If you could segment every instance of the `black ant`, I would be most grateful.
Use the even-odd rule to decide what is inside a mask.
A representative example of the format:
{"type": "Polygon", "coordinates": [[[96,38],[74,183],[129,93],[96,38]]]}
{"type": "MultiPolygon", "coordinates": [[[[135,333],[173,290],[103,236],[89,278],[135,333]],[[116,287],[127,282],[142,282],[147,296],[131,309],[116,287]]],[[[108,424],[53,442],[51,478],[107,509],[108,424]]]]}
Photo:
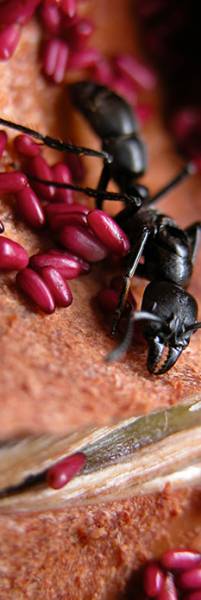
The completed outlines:
{"type": "MultiPolygon", "coordinates": [[[[86,117],[103,142],[103,150],[99,152],[88,148],[75,146],[40,134],[28,128],[0,118],[0,123],[34,137],[50,147],[63,151],[104,158],[104,165],[97,189],[89,188],[49,181],[37,178],[32,178],[43,184],[80,191],[97,199],[97,206],[100,208],[104,199],[115,200],[123,199],[127,206],[114,217],[127,234],[131,243],[131,251],[127,258],[127,266],[122,290],[114,319],[112,332],[115,332],[125,304],[131,281],[135,273],[153,281],[147,288],[144,297],[146,304],[149,291],[154,289],[156,294],[154,307],[158,309],[158,329],[160,322],[161,339],[155,340],[153,333],[157,318],[150,309],[146,308],[149,334],[144,334],[150,342],[151,359],[147,361],[150,372],[156,372],[156,367],[160,360],[166,340],[169,346],[169,357],[157,373],[161,373],[170,369],[189,340],[191,333],[201,325],[195,322],[197,312],[195,300],[181,288],[188,284],[192,272],[199,231],[201,227],[201,222],[192,224],[185,230],[180,229],[170,217],[159,213],[151,207],[164,195],[188,175],[197,171],[192,163],[187,164],[176,177],[172,180],[153,197],[149,198],[148,189],[144,186],[133,183],[133,180],[143,174],[146,168],[146,154],[143,142],[139,139],[137,124],[131,108],[125,100],[107,88],[91,82],[80,82],[71,86],[71,94],[75,104],[86,117]],[[106,188],[111,177],[117,182],[120,188],[120,193],[107,192],[106,188]],[[181,309],[185,297],[189,319],[183,323],[181,309]],[[159,296],[158,280],[166,280],[161,282],[165,287],[165,295],[159,296]],[[140,258],[144,256],[144,264],[140,264],[140,258]],[[166,306],[167,315],[162,316],[166,306]],[[174,300],[172,309],[172,295],[174,300]]],[[[131,323],[138,318],[136,313],[132,316],[131,323]]]]}
{"type": "Polygon", "coordinates": [[[0,234],[4,232],[4,226],[2,221],[0,221],[0,234]]]}

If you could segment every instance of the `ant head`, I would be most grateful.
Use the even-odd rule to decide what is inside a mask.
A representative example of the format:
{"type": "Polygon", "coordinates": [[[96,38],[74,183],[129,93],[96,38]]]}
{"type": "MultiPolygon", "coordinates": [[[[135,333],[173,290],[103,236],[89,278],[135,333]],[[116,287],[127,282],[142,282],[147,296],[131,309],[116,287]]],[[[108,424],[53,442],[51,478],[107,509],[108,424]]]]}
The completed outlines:
{"type": "Polygon", "coordinates": [[[121,344],[112,352],[107,357],[107,361],[112,362],[120,359],[125,354],[132,344],[134,329],[134,323],[142,320],[145,331],[147,327],[145,335],[148,345],[148,351],[147,366],[150,373],[157,375],[161,375],[167,372],[174,366],[182,352],[186,348],[189,343],[191,335],[198,329],[201,328],[201,322],[196,322],[185,328],[182,333],[178,333],[179,322],[178,317],[172,315],[168,322],[163,320],[152,313],[144,311],[133,311],[130,316],[127,330],[124,338],[121,344]]]}

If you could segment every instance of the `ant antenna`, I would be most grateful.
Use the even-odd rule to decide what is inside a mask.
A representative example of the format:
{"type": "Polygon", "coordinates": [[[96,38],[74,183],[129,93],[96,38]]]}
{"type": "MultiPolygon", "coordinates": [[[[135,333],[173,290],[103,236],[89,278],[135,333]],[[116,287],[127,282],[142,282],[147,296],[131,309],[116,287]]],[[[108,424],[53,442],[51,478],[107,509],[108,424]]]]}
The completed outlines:
{"type": "Polygon", "coordinates": [[[172,190],[180,183],[186,179],[189,175],[194,175],[197,171],[196,165],[192,162],[189,162],[184,166],[176,176],[172,179],[153,196],[146,202],[145,200],[145,205],[150,204],[156,204],[161,198],[172,190]]]}
{"type": "Polygon", "coordinates": [[[142,320],[147,321],[154,321],[161,325],[163,323],[161,319],[155,315],[151,313],[144,311],[135,311],[137,312],[132,312],[129,318],[128,327],[124,338],[120,345],[117,347],[110,353],[106,357],[106,362],[114,362],[118,360],[124,356],[127,352],[131,344],[133,336],[134,326],[134,322],[142,320]]]}
{"type": "Polygon", "coordinates": [[[112,162],[112,158],[107,152],[103,151],[97,151],[87,147],[77,146],[70,143],[64,142],[57,138],[54,138],[49,136],[45,136],[38,132],[30,128],[13,122],[0,117],[0,125],[3,125],[7,127],[31,136],[36,139],[40,141],[47,146],[56,150],[64,152],[68,152],[73,153],[79,155],[83,155],[102,158],[109,164],[112,162]]]}
{"type": "Polygon", "coordinates": [[[50,180],[45,180],[28,174],[28,179],[37,183],[40,183],[46,186],[52,186],[56,188],[63,189],[68,189],[79,192],[83,193],[89,197],[98,198],[96,197],[101,197],[101,199],[106,200],[118,201],[122,200],[126,202],[126,203],[130,205],[134,204],[137,208],[141,208],[142,200],[140,196],[131,196],[128,194],[121,192],[113,192],[101,190],[100,191],[93,188],[87,187],[84,188],[80,186],[68,183],[63,183],[50,180]]]}

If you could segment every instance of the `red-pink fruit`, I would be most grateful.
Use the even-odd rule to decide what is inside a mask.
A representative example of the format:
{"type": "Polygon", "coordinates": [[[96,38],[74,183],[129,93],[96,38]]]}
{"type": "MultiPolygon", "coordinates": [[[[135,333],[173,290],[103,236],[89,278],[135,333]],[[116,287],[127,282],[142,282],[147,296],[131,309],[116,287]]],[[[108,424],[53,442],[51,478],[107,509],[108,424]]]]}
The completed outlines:
{"type": "Polygon", "coordinates": [[[62,83],[66,69],[68,63],[69,51],[67,43],[59,38],[51,38],[45,42],[44,46],[43,59],[43,71],[46,76],[52,79],[54,83],[62,83]]]}
{"type": "Polygon", "coordinates": [[[6,147],[7,141],[7,135],[5,131],[4,130],[0,130],[0,157],[1,157],[6,147]]]}
{"type": "Polygon", "coordinates": [[[87,220],[89,225],[92,230],[105,246],[110,250],[116,254],[120,255],[124,255],[128,253],[130,248],[130,243],[127,236],[124,232],[114,220],[113,218],[103,211],[98,209],[93,209],[87,216],[87,220]]]}
{"type": "Polygon", "coordinates": [[[65,458],[48,469],[47,474],[47,482],[50,488],[59,489],[63,487],[75,476],[79,473],[81,469],[83,469],[86,463],[86,458],[85,454],[81,452],[77,452],[76,454],[69,456],[65,458]]]}
{"type": "Polygon", "coordinates": [[[179,549],[175,549],[166,551],[163,555],[161,559],[161,563],[166,569],[171,570],[187,570],[199,564],[201,565],[201,554],[187,549],[179,549]]]}
{"type": "Polygon", "coordinates": [[[119,296],[117,292],[111,288],[104,288],[97,293],[96,299],[99,305],[103,310],[104,311],[114,312],[114,311],[117,307],[118,306],[119,296]]]}
{"type": "Polygon", "coordinates": [[[4,236],[0,236],[0,270],[8,270],[6,271],[24,269],[27,265],[29,260],[28,255],[25,249],[21,245],[14,241],[4,236]]]}
{"type": "Polygon", "coordinates": [[[64,280],[64,279],[59,271],[51,267],[46,267],[41,270],[41,275],[43,280],[48,287],[55,301],[57,307],[67,307],[71,305],[73,298],[69,285],[64,280]]]}
{"type": "Polygon", "coordinates": [[[17,192],[21,190],[26,186],[29,184],[25,175],[19,171],[13,171],[11,172],[1,172],[0,175],[0,192],[5,193],[10,193],[17,192]]]}
{"type": "Polygon", "coordinates": [[[55,303],[52,295],[49,289],[41,277],[36,272],[29,268],[26,268],[18,273],[16,277],[16,282],[18,286],[30,299],[33,302],[43,311],[49,314],[53,313],[55,309],[55,303]]]}
{"type": "MultiPolygon", "coordinates": [[[[61,162],[59,162],[52,167],[52,180],[60,183],[64,183],[67,184],[72,183],[72,178],[71,173],[69,167],[65,164],[61,162]]],[[[54,200],[64,203],[65,201],[68,205],[73,203],[73,191],[69,189],[63,189],[55,188],[55,191],[54,200]]]]}
{"type": "Polygon", "coordinates": [[[50,34],[56,36],[59,34],[61,26],[62,18],[61,13],[59,9],[59,5],[54,1],[56,0],[43,0],[40,10],[40,16],[42,23],[44,29],[50,34]]]}
{"type": "MultiPolygon", "coordinates": [[[[26,170],[29,175],[42,179],[50,181],[52,180],[52,174],[51,169],[43,156],[39,155],[31,158],[27,161],[26,170]]],[[[48,200],[53,199],[54,195],[54,189],[52,186],[48,186],[32,181],[32,185],[36,190],[40,196],[41,195],[48,200]]]]}
{"type": "Polygon", "coordinates": [[[144,574],[144,589],[149,598],[153,598],[158,595],[162,588],[164,581],[164,575],[159,566],[156,562],[151,562],[145,567],[144,574]]]}
{"type": "Polygon", "coordinates": [[[59,239],[62,244],[68,249],[85,260],[89,262],[97,262],[104,259],[108,253],[106,247],[95,237],[93,233],[82,227],[74,226],[65,226],[59,235],[59,239]]]}
{"type": "Polygon", "coordinates": [[[23,219],[29,226],[34,228],[38,228],[42,227],[45,223],[45,214],[42,207],[39,199],[31,188],[31,187],[27,186],[16,194],[17,205],[17,209],[23,219]]]}
{"type": "Polygon", "coordinates": [[[82,271],[82,267],[78,260],[74,256],[69,253],[52,251],[54,252],[48,251],[50,252],[33,255],[30,259],[30,266],[34,269],[38,271],[46,267],[51,267],[59,271],[60,274],[67,279],[72,279],[76,278],[80,275],[82,271]]]}
{"type": "Polygon", "coordinates": [[[164,579],[161,591],[159,593],[157,596],[157,600],[178,600],[178,596],[176,588],[172,574],[167,574],[164,579]]]}
{"type": "Polygon", "coordinates": [[[177,580],[178,586],[185,590],[201,588],[201,567],[196,568],[185,571],[179,575],[177,580]]]}
{"type": "Polygon", "coordinates": [[[5,0],[0,3],[0,22],[1,26],[5,25],[9,25],[13,23],[17,23],[24,24],[31,18],[35,11],[38,5],[40,4],[41,0],[5,0]]]}
{"type": "Polygon", "coordinates": [[[34,157],[40,154],[41,150],[41,145],[40,145],[34,141],[31,137],[25,134],[21,134],[17,136],[16,136],[14,140],[14,145],[17,152],[23,156],[28,157],[34,157]]]}

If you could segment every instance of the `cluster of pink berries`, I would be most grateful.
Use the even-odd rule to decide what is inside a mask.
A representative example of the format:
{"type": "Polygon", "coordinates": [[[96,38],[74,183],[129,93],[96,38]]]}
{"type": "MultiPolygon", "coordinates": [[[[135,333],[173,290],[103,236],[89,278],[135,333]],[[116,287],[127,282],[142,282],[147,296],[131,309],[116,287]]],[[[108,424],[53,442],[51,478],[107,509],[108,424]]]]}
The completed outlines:
{"type": "Polygon", "coordinates": [[[143,580],[144,598],[148,599],[151,598],[157,600],[201,600],[201,554],[189,549],[178,549],[176,548],[165,552],[158,562],[150,561],[145,567],[143,573],[143,580]]]}
{"type": "Polygon", "coordinates": [[[62,82],[69,71],[88,70],[90,78],[99,83],[109,87],[127,99],[130,104],[134,105],[139,119],[143,124],[152,116],[152,108],[150,104],[140,102],[139,95],[141,91],[150,91],[154,89],[156,84],[156,75],[152,69],[130,55],[124,54],[107,59],[97,48],[87,45],[94,31],[94,25],[91,19],[80,17],[78,13],[76,0],[18,0],[4,0],[0,4],[0,60],[8,60],[14,52],[20,38],[21,29],[31,18],[35,14],[39,21],[43,31],[42,52],[42,71],[46,78],[53,83],[58,84],[62,82]]]}
{"type": "MultiPolygon", "coordinates": [[[[102,210],[95,209],[91,210],[85,206],[74,202],[72,190],[63,190],[33,182],[32,187],[29,182],[30,175],[45,179],[68,183],[72,181],[71,171],[67,165],[60,162],[51,168],[41,153],[41,146],[25,135],[18,135],[14,141],[14,145],[22,164],[23,171],[0,172],[0,191],[5,194],[12,194],[15,199],[17,213],[29,227],[38,230],[48,229],[51,237],[59,246],[29,258],[25,249],[20,245],[4,236],[0,236],[0,270],[8,271],[17,270],[16,282],[18,286],[40,309],[49,314],[53,312],[56,307],[68,307],[72,302],[72,293],[66,280],[72,279],[89,272],[91,264],[102,260],[112,253],[120,257],[128,253],[130,247],[128,238],[114,220],[102,210]]],[[[2,155],[6,145],[7,138],[4,132],[0,132],[0,143],[2,155]]]]}

